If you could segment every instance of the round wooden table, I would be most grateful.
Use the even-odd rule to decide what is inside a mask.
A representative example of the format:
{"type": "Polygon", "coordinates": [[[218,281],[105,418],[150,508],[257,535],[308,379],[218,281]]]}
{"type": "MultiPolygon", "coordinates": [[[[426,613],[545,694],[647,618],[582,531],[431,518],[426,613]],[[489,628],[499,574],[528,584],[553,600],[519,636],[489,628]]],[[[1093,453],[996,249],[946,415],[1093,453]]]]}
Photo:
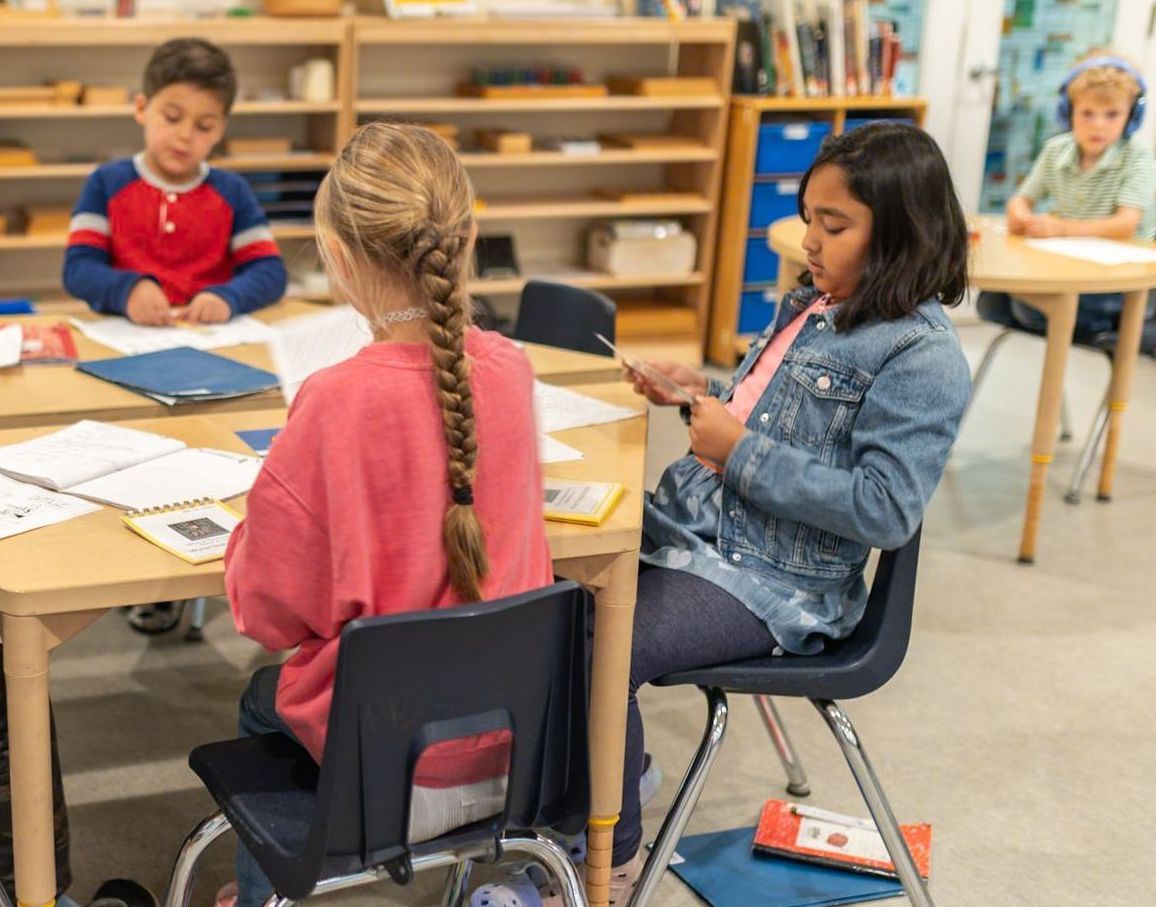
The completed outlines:
{"type": "MultiPolygon", "coordinates": [[[[1109,425],[1098,490],[1101,500],[1111,496],[1120,435],[1133,381],[1140,344],[1148,291],[1156,285],[1156,263],[1105,266],[1081,259],[1047,252],[1027,244],[1024,238],[1008,235],[1002,218],[980,218],[973,223],[981,235],[973,247],[969,276],[974,289],[1011,293],[1047,316],[1046,353],[1037,406],[1032,447],[1031,474],[1019,555],[1021,563],[1034,563],[1044,485],[1056,443],[1066,368],[1074,330],[1078,297],[1080,293],[1121,292],[1125,296],[1109,392],[1109,425]]],[[[806,264],[801,245],[805,226],[797,216],[778,221],[769,229],[768,244],[780,257],[779,293],[792,289],[806,264]]]]}

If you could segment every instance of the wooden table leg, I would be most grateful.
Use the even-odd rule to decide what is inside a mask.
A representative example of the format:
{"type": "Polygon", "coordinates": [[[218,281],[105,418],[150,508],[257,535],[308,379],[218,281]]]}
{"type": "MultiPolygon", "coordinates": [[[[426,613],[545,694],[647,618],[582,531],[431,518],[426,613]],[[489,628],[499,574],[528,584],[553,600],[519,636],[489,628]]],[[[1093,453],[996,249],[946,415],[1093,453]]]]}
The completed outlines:
{"type": "Polygon", "coordinates": [[[39,618],[2,615],[3,653],[7,692],[13,837],[17,907],[40,907],[55,904],[56,890],[48,678],[50,638],[39,618]]]}
{"type": "Polygon", "coordinates": [[[608,900],[614,828],[620,816],[625,750],[626,710],[634,611],[637,589],[638,551],[631,551],[612,556],[555,562],[555,572],[595,588],[595,612],[590,709],[590,748],[592,799],[587,841],[586,890],[589,907],[606,907],[608,900]]]}
{"type": "Polygon", "coordinates": [[[1032,466],[1018,562],[1025,564],[1033,564],[1045,485],[1049,466],[1053,459],[1064,389],[1064,378],[1074,330],[1078,297],[1075,293],[1049,296],[1023,297],[1025,302],[1047,315],[1047,333],[1045,359],[1039,392],[1032,448],[1032,466]]]}
{"type": "Polygon", "coordinates": [[[1124,305],[1121,317],[1109,392],[1107,440],[1105,446],[1097,495],[1097,500],[1106,501],[1111,499],[1118,449],[1124,416],[1128,403],[1139,353],[1148,293],[1142,290],[1125,294],[1124,305]]]}

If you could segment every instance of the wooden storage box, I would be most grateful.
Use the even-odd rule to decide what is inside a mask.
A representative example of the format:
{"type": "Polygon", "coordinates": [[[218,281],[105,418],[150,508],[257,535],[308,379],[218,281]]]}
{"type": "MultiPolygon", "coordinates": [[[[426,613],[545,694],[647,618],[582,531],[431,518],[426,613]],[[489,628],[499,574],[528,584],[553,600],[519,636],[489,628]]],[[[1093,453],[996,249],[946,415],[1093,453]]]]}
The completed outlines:
{"type": "Polygon", "coordinates": [[[659,300],[642,299],[636,300],[627,299],[618,302],[616,314],[616,336],[619,341],[642,337],[696,337],[698,328],[696,312],[693,308],[659,300]]]}
{"type": "Polygon", "coordinates": [[[26,146],[18,142],[12,142],[0,140],[0,167],[34,166],[38,164],[38,159],[35,153],[26,146]]]}
{"type": "Polygon", "coordinates": [[[323,17],[340,15],[342,0],[263,0],[263,9],[268,16],[289,17],[311,17],[316,16],[323,17]]]}
{"type": "Polygon", "coordinates": [[[611,76],[608,81],[610,90],[613,94],[647,96],[659,96],[716,95],[720,94],[719,86],[713,79],[705,77],[641,77],[611,76]]]}
{"type": "Polygon", "coordinates": [[[472,83],[463,83],[458,86],[458,96],[475,97],[490,99],[506,99],[523,100],[592,97],[605,97],[609,93],[606,85],[594,83],[547,85],[535,84],[495,85],[476,85],[472,83]]]}
{"type": "Polygon", "coordinates": [[[0,87],[0,107],[36,107],[52,105],[56,102],[56,92],[52,86],[33,86],[22,86],[0,87]]]}
{"type": "Polygon", "coordinates": [[[21,208],[21,218],[24,234],[28,236],[46,236],[67,235],[71,218],[71,211],[70,207],[50,206],[26,206],[21,208]]]}
{"type": "Polygon", "coordinates": [[[85,85],[83,91],[82,104],[86,106],[114,106],[127,104],[129,100],[129,93],[127,89],[121,86],[105,86],[85,85]]]}
{"type": "Polygon", "coordinates": [[[598,135],[600,140],[606,146],[629,148],[636,150],[666,150],[678,148],[699,148],[706,147],[702,142],[690,136],[659,133],[606,133],[598,135]]]}
{"type": "Polygon", "coordinates": [[[267,154],[287,154],[291,152],[292,146],[291,140],[287,137],[279,136],[248,138],[230,138],[225,143],[225,153],[230,156],[237,156],[267,154]]]}
{"type": "Polygon", "coordinates": [[[682,232],[671,235],[640,235],[631,235],[627,229],[620,229],[613,224],[602,224],[590,230],[587,246],[587,259],[590,269],[618,276],[639,275],[677,275],[688,274],[694,270],[697,250],[696,237],[692,233],[682,232]]]}
{"type": "Polygon", "coordinates": [[[499,130],[478,130],[477,135],[478,144],[485,150],[502,154],[527,153],[532,150],[532,136],[528,133],[499,130]]]}

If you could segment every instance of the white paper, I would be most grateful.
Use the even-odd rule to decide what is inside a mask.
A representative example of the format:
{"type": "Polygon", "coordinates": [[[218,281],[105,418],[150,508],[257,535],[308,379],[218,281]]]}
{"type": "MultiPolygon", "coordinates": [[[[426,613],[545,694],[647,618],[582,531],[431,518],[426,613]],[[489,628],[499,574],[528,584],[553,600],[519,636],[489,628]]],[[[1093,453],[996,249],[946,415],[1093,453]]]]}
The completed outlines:
{"type": "Polygon", "coordinates": [[[21,359],[23,343],[23,329],[18,325],[11,325],[0,328],[0,367],[19,365],[21,359]]]}
{"type": "Polygon", "coordinates": [[[585,455],[579,450],[563,443],[547,435],[541,434],[538,439],[539,460],[540,464],[547,464],[576,461],[584,459],[585,455]]]}
{"type": "Polygon", "coordinates": [[[619,421],[636,417],[640,414],[638,410],[609,404],[562,387],[547,384],[535,380],[534,393],[534,408],[539,432],[546,433],[619,421]]]}
{"type": "Polygon", "coordinates": [[[39,487],[0,476],[0,538],[7,538],[28,531],[71,519],[99,509],[97,505],[65,495],[45,490],[39,487]]]}
{"type": "Polygon", "coordinates": [[[352,357],[372,340],[372,332],[367,321],[348,305],[335,307],[322,313],[285,320],[277,323],[268,342],[275,372],[278,376],[286,405],[291,404],[298,390],[305,380],[316,371],[336,364],[352,357]]]}
{"type": "Polygon", "coordinates": [[[261,458],[208,449],[185,449],[70,488],[69,493],[125,509],[136,510],[172,505],[204,498],[222,500],[249,491],[261,467],[261,458]]]}
{"type": "Polygon", "coordinates": [[[214,502],[206,505],[169,512],[134,517],[133,521],[140,530],[151,536],[150,540],[170,549],[181,552],[194,562],[199,561],[207,562],[223,557],[231,533],[239,523],[239,519],[214,502]]]}
{"type": "Polygon", "coordinates": [[[185,442],[155,434],[90,420],[83,420],[56,432],[24,442],[0,447],[0,472],[17,479],[60,491],[70,487],[184,448],[185,442]]]}
{"type": "Polygon", "coordinates": [[[1040,250],[1106,265],[1118,265],[1136,263],[1156,264],[1156,248],[1098,238],[1058,237],[1056,238],[1026,239],[1026,244],[1040,250]]]}
{"type": "Polygon", "coordinates": [[[273,329],[268,325],[250,316],[241,316],[224,323],[204,325],[183,324],[169,327],[137,325],[122,317],[110,317],[97,320],[71,319],[71,323],[90,339],[126,355],[134,355],[185,346],[195,348],[203,351],[249,343],[264,343],[271,337],[273,329]]]}
{"type": "Polygon", "coordinates": [[[864,829],[858,826],[805,817],[801,821],[795,844],[800,847],[827,853],[849,856],[889,864],[891,859],[877,829],[864,829]]]}

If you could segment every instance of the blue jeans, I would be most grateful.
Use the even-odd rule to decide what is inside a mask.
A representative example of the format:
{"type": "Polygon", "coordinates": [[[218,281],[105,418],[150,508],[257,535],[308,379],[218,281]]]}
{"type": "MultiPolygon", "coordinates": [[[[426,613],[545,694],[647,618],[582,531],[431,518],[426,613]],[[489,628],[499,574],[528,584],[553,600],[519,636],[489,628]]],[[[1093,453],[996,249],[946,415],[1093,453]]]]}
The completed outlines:
{"type": "MultiPolygon", "coordinates": [[[[275,700],[281,665],[261,667],[254,673],[249,685],[241,697],[238,730],[240,736],[251,736],[279,732],[296,739],[294,735],[276,712],[275,700]]],[[[273,887],[248,849],[238,841],[235,867],[238,886],[237,907],[261,907],[273,892],[273,887]]]]}
{"type": "MultiPolygon", "coordinates": [[[[977,302],[977,311],[983,320],[1039,334],[1046,334],[1047,320],[1044,314],[1007,293],[981,292],[977,302]]],[[[1124,297],[1119,293],[1080,294],[1074,336],[1076,342],[1088,341],[1097,334],[1117,331],[1124,297]]]]}
{"type": "Polygon", "coordinates": [[[644,731],[637,699],[638,687],[671,672],[769,655],[777,644],[764,623],[736,598],[709,581],[678,570],[641,566],[634,623],[629,687],[626,746],[621,814],[614,831],[612,866],[622,866],[637,853],[642,841],[642,819],[639,787],[644,759],[644,731]]]}

